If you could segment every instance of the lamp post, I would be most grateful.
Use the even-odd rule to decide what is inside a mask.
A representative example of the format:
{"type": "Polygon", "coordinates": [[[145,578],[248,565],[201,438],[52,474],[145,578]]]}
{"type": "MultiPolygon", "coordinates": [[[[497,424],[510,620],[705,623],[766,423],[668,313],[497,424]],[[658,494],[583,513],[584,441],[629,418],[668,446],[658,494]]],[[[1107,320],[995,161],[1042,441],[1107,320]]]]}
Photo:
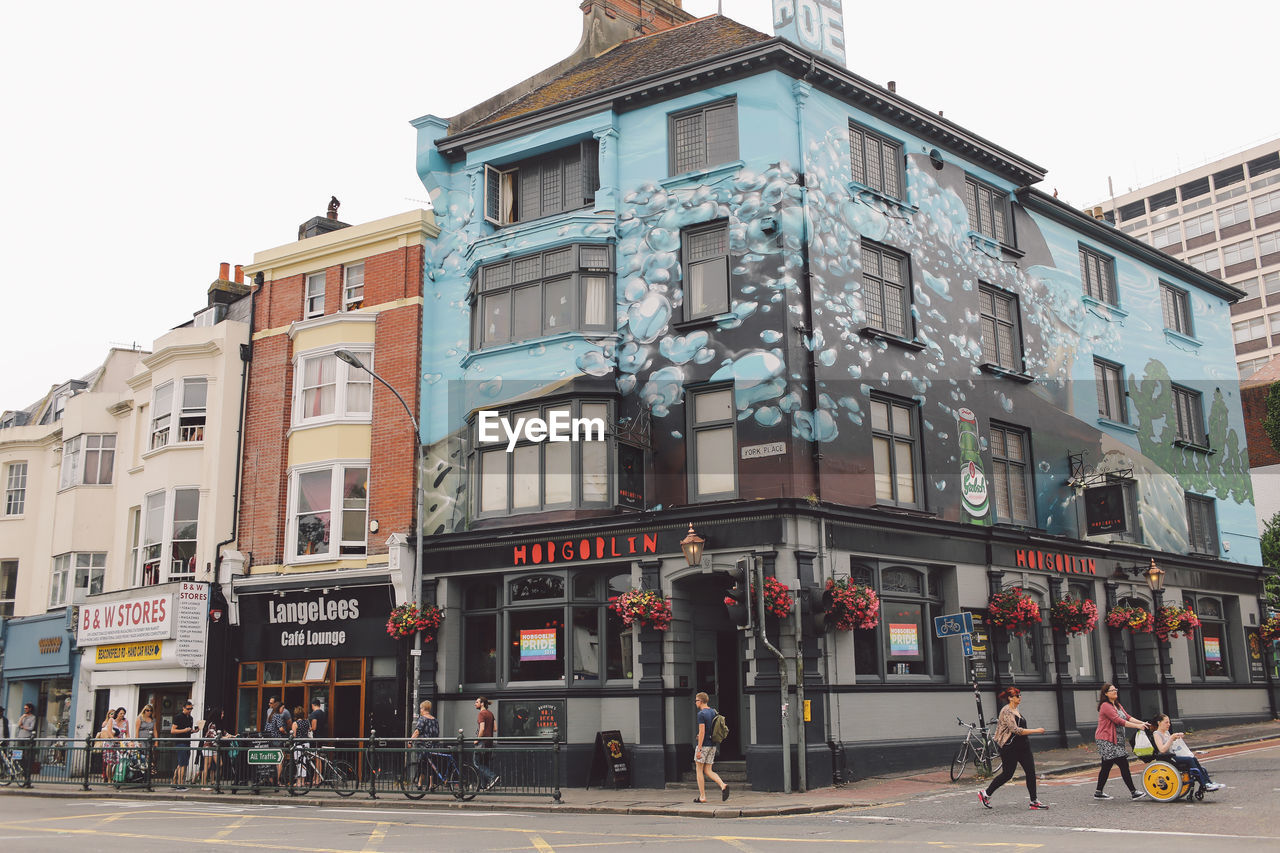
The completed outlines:
{"type": "MultiPolygon", "coordinates": [[[[338,350],[335,354],[337,358],[355,369],[363,370],[391,391],[404,408],[412,427],[414,447],[415,512],[414,517],[415,560],[412,576],[410,597],[413,603],[420,605],[423,539],[422,532],[424,499],[421,466],[421,439],[417,419],[402,395],[382,377],[367,366],[350,350],[338,350]]],[[[415,632],[413,648],[411,652],[413,673],[412,690],[405,721],[406,728],[411,725],[414,703],[418,701],[420,686],[422,645],[421,632],[415,632]]]]}
{"type": "MultiPolygon", "coordinates": [[[[1153,596],[1154,615],[1158,620],[1163,604],[1163,588],[1165,572],[1158,567],[1152,557],[1148,570],[1144,573],[1153,596]]],[[[1160,693],[1162,706],[1160,711],[1169,715],[1170,711],[1168,697],[1165,664],[1164,643],[1157,634],[1156,640],[1159,671],[1160,693]]]]}

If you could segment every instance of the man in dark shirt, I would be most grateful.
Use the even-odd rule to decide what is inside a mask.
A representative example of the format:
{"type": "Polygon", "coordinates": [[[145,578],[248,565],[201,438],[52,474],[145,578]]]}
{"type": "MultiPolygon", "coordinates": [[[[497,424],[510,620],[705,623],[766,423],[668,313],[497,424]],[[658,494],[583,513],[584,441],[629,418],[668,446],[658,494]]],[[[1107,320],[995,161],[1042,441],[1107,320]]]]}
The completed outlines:
{"type": "Polygon", "coordinates": [[[189,700],[184,703],[182,711],[173,717],[170,729],[170,736],[178,741],[175,745],[175,756],[177,763],[174,773],[172,787],[177,790],[182,791],[188,790],[185,784],[185,776],[190,757],[190,737],[194,727],[194,721],[192,715],[193,703],[189,700]]]}
{"type": "Polygon", "coordinates": [[[313,738],[323,738],[328,737],[326,726],[327,726],[327,713],[323,710],[321,700],[317,697],[311,700],[311,710],[309,717],[311,730],[313,738]]]}
{"type": "Polygon", "coordinates": [[[489,700],[485,697],[480,697],[475,700],[474,707],[478,710],[477,721],[477,732],[476,751],[474,765],[481,778],[481,790],[487,790],[495,786],[500,779],[489,766],[490,760],[489,751],[492,747],[492,739],[496,734],[496,720],[494,715],[489,709],[489,700]]]}

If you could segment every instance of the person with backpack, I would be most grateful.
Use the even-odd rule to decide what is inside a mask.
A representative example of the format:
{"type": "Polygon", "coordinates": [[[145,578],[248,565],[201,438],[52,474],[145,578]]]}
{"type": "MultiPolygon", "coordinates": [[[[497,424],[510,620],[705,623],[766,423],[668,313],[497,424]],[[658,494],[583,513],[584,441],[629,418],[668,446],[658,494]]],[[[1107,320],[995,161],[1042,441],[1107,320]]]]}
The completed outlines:
{"type": "Polygon", "coordinates": [[[695,698],[695,704],[697,708],[696,723],[697,730],[694,759],[699,795],[694,801],[698,803],[706,803],[705,780],[709,778],[720,788],[722,801],[727,801],[730,794],[729,786],[712,770],[718,745],[727,734],[727,723],[717,711],[709,706],[709,695],[704,692],[698,692],[695,698]],[[718,731],[720,740],[715,739],[718,731]]]}

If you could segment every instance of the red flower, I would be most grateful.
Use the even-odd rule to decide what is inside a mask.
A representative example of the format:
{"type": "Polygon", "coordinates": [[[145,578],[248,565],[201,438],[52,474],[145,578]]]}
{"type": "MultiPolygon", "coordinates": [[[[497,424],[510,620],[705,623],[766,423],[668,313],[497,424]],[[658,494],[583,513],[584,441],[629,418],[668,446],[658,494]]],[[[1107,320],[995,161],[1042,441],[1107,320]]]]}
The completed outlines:
{"type": "Polygon", "coordinates": [[[434,634],[444,621],[445,613],[443,609],[429,604],[420,607],[412,602],[396,606],[390,613],[386,626],[387,634],[398,639],[408,637],[419,631],[425,631],[423,638],[424,642],[431,642],[434,638],[434,634]]]}
{"type": "Polygon", "coordinates": [[[833,604],[830,611],[830,617],[837,630],[846,631],[858,629],[870,630],[878,626],[880,619],[880,602],[876,593],[872,588],[852,583],[847,577],[827,581],[826,587],[832,594],[833,604]]]}
{"type": "Polygon", "coordinates": [[[1030,631],[1041,622],[1040,608],[1033,598],[1017,587],[995,593],[990,597],[988,605],[988,620],[993,624],[1004,628],[1015,635],[1021,637],[1030,631]]]}
{"type": "Polygon", "coordinates": [[[1154,621],[1151,613],[1145,609],[1128,605],[1118,605],[1107,612],[1107,624],[1112,627],[1126,629],[1133,633],[1151,633],[1154,621]]]}
{"type": "Polygon", "coordinates": [[[1162,642],[1172,638],[1177,638],[1181,635],[1189,635],[1202,626],[1192,608],[1174,605],[1161,607],[1154,620],[1154,628],[1157,635],[1162,642]]]}
{"type": "Polygon", "coordinates": [[[669,627],[672,617],[670,601],[652,590],[637,590],[633,589],[609,599],[609,608],[615,611],[622,619],[624,626],[630,626],[637,623],[663,632],[669,627]]]}
{"type": "Polygon", "coordinates": [[[1089,634],[1096,627],[1098,620],[1098,611],[1095,602],[1089,599],[1075,599],[1067,597],[1056,602],[1050,608],[1050,622],[1055,632],[1062,632],[1068,636],[1089,634]]]}

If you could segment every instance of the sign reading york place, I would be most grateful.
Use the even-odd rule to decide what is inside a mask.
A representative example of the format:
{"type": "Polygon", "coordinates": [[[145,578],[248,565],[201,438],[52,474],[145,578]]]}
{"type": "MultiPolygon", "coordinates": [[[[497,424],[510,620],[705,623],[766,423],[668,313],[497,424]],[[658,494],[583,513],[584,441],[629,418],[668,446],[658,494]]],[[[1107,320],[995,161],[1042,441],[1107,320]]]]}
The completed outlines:
{"type": "Polygon", "coordinates": [[[241,595],[240,604],[240,620],[245,647],[259,649],[262,657],[297,658],[323,656],[394,654],[396,646],[384,629],[392,604],[389,586],[339,588],[292,591],[282,595],[268,592],[241,595]]]}

